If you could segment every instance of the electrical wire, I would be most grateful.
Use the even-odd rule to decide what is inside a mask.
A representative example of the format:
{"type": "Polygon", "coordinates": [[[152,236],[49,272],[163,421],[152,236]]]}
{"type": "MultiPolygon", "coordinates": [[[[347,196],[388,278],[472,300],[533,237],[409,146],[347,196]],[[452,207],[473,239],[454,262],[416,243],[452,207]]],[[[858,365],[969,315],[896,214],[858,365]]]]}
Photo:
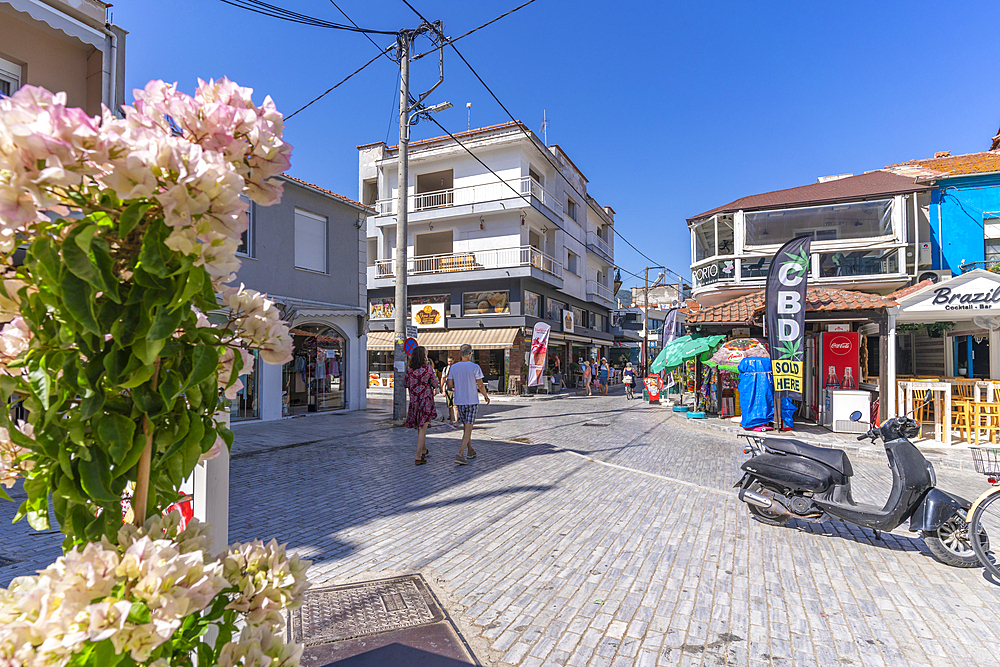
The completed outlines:
{"type": "MultiPolygon", "coordinates": [[[[534,2],[536,0],[526,0],[528,1],[491,20],[457,37],[446,40],[446,43],[450,43],[455,42],[479,30],[488,26],[534,2]]],[[[437,51],[437,48],[418,55],[412,58],[412,60],[418,60],[423,57],[437,51]]]]}
{"type": "Polygon", "coordinates": [[[393,95],[386,135],[384,143],[388,145],[389,137],[393,123],[398,117],[398,98],[400,90],[400,80],[401,73],[397,71],[397,76],[396,83],[393,95]]]}
{"type": "MultiPolygon", "coordinates": [[[[334,0],[330,0],[331,4],[356,28],[358,28],[358,30],[362,30],[344,11],[334,0]]],[[[364,36],[377,48],[382,49],[372,38],[368,33],[363,31],[364,36]]],[[[387,54],[386,57],[392,59],[387,54]]]]}
{"type": "Polygon", "coordinates": [[[310,106],[334,90],[370,65],[391,49],[395,47],[395,44],[392,44],[366,63],[343,79],[309,102],[284,118],[286,122],[296,115],[310,106]]]}
{"type": "Polygon", "coordinates": [[[223,3],[255,13],[296,23],[317,27],[342,30],[354,32],[391,35],[395,35],[396,31],[389,31],[361,28],[355,25],[350,26],[333,22],[296,12],[258,0],[221,0],[223,3]]]}
{"type": "MultiPolygon", "coordinates": [[[[534,139],[519,121],[517,121],[508,109],[453,43],[456,40],[447,40],[443,34],[438,32],[444,43],[448,44],[508,116],[511,120],[529,139],[534,139]]],[[[564,175],[547,150],[543,154],[555,170],[580,199],[585,201],[586,199],[564,175]]],[[[609,225],[616,235],[648,261],[657,264],[654,260],[640,250],[620,233],[613,225],[609,225]]],[[[431,23],[407,0],[402,0],[414,13],[426,23],[431,23]]],[[[664,269],[683,281],[689,279],[664,266],[664,269]]]]}

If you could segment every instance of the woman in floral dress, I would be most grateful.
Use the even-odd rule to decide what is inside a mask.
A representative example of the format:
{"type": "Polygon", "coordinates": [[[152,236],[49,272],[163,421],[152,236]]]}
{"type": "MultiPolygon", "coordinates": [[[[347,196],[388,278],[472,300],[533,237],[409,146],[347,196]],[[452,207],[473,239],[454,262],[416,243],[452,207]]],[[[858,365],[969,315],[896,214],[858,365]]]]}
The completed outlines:
{"type": "Polygon", "coordinates": [[[425,442],[428,423],[437,418],[434,397],[439,384],[436,374],[427,361],[426,350],[423,346],[418,346],[410,357],[409,366],[405,378],[405,386],[409,389],[410,397],[406,423],[406,428],[417,428],[418,434],[415,464],[420,465],[426,463],[428,452],[425,442]]]}

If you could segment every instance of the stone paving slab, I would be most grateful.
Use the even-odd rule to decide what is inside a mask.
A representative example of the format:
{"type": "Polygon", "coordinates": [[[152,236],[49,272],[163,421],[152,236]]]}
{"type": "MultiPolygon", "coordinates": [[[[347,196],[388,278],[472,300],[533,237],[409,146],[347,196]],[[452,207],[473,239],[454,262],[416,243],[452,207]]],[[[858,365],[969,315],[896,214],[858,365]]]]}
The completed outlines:
{"type": "MultiPolygon", "coordinates": [[[[309,573],[315,584],[343,583],[418,572],[425,576],[485,665],[784,665],[1000,665],[1000,589],[983,579],[982,571],[950,568],[933,560],[923,543],[903,528],[875,541],[872,532],[837,522],[818,524],[795,521],[780,529],[755,522],[731,491],[744,456],[735,437],[696,426],[668,411],[618,397],[570,397],[557,401],[483,406],[474,438],[479,457],[468,467],[452,463],[461,433],[439,425],[429,433],[430,462],[414,467],[415,432],[386,426],[387,402],[369,401],[372,412],[316,415],[269,424],[237,424],[232,469],[230,540],[275,537],[315,562],[309,573]]],[[[881,504],[887,494],[889,473],[883,460],[855,459],[857,499],[881,504]]],[[[942,487],[973,495],[986,486],[981,476],[944,468],[937,474],[942,487]]]]}

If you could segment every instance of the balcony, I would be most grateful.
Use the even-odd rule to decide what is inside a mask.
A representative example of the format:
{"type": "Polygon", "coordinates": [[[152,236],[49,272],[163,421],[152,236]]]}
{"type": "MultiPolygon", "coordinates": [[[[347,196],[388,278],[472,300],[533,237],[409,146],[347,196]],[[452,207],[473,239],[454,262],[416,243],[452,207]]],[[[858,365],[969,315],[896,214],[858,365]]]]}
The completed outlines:
{"type": "MultiPolygon", "coordinates": [[[[410,195],[408,197],[408,212],[420,212],[466,205],[476,204],[530,196],[546,207],[560,218],[564,216],[563,207],[559,201],[536,181],[528,176],[523,178],[454,188],[410,195]]],[[[396,198],[378,200],[374,205],[377,217],[394,215],[396,211],[396,198]]]]}
{"type": "Polygon", "coordinates": [[[592,231],[587,231],[587,247],[588,251],[596,253],[609,262],[613,263],[614,259],[613,251],[609,243],[592,231]]]}
{"type": "MultiPolygon", "coordinates": [[[[464,276],[471,272],[483,272],[491,270],[525,268],[537,270],[561,280],[564,268],[560,262],[531,246],[518,247],[471,251],[413,257],[408,257],[407,272],[409,276],[422,276],[460,273],[464,276]]],[[[395,275],[395,259],[377,260],[373,268],[374,279],[393,279],[395,275]]]]}
{"type": "Polygon", "coordinates": [[[588,280],[586,284],[587,298],[587,302],[593,302],[600,303],[609,307],[614,305],[614,299],[612,290],[608,287],[592,280],[588,280]]]}

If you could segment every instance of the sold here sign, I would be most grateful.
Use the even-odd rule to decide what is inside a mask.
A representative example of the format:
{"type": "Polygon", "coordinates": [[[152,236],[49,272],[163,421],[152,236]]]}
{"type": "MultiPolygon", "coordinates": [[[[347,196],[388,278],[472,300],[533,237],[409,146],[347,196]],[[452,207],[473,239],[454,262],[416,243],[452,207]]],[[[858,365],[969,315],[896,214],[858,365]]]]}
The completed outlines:
{"type": "Polygon", "coordinates": [[[810,263],[809,257],[811,237],[797,237],[780,248],[771,264],[766,283],[766,320],[772,364],[772,372],[776,397],[784,397],[796,400],[802,400],[804,376],[803,369],[804,347],[804,317],[806,305],[806,286],[810,263]]]}

